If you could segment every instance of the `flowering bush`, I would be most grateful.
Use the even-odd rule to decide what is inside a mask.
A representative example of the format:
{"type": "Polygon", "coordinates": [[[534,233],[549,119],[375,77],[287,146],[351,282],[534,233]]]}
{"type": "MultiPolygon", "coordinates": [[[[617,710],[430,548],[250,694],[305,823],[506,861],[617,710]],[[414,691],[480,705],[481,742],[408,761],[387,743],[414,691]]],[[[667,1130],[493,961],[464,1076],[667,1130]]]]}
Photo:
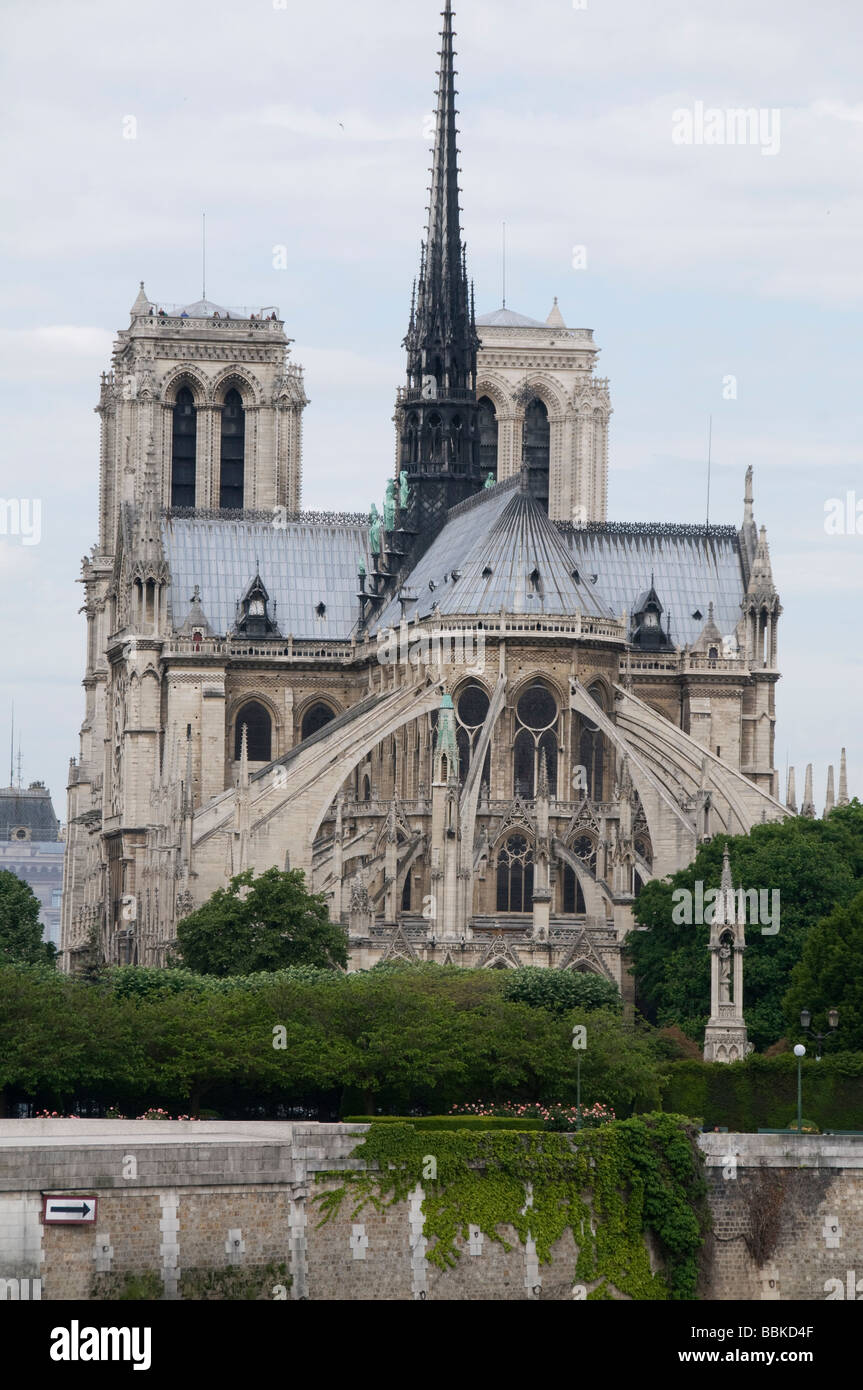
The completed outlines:
{"type": "Polygon", "coordinates": [[[172,1116],[162,1108],[152,1108],[136,1118],[140,1120],[190,1120],[198,1118],[189,1115],[181,1114],[176,1116],[172,1116]]]}
{"type": "MultiPolygon", "coordinates": [[[[549,1104],[533,1103],[518,1104],[506,1103],[496,1106],[494,1102],[477,1102],[453,1106],[450,1113],[457,1115],[468,1115],[486,1118],[503,1117],[542,1119],[547,1130],[568,1131],[577,1129],[578,1108],[557,1102],[549,1104]]],[[[598,1101],[592,1106],[581,1106],[581,1128],[594,1128],[613,1121],[616,1117],[612,1108],[598,1101]]]]}
{"type": "Polygon", "coordinates": [[[64,1116],[59,1113],[61,1112],[44,1110],[35,1113],[34,1118],[81,1118],[75,1114],[71,1114],[64,1116]]]}

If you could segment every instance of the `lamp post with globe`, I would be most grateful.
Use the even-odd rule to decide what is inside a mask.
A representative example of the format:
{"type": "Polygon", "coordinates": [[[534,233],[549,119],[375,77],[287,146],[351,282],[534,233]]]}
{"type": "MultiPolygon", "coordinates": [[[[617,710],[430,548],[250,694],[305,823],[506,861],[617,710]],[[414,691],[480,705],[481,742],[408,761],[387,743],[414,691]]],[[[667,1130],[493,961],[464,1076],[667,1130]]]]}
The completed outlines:
{"type": "Polygon", "coordinates": [[[801,1044],[796,1044],[793,1050],[797,1059],[797,1130],[798,1134],[802,1133],[802,1060],[806,1053],[806,1048],[801,1044]]]}

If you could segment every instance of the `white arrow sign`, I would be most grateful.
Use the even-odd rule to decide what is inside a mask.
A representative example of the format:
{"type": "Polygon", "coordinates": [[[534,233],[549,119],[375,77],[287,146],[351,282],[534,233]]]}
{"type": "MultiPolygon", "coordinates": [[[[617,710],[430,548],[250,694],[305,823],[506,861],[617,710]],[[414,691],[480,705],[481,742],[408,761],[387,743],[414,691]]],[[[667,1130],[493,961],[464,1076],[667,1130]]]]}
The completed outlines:
{"type": "Polygon", "coordinates": [[[67,1223],[74,1224],[95,1222],[97,1210],[97,1198],[93,1196],[79,1196],[60,1196],[44,1197],[43,1218],[44,1223],[67,1223]]]}

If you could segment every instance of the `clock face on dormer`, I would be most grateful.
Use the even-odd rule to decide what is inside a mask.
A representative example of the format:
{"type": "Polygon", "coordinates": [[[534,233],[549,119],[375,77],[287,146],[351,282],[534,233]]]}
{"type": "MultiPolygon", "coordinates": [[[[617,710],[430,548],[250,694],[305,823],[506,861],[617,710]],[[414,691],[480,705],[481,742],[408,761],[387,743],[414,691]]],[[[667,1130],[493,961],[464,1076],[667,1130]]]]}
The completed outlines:
{"type": "Polygon", "coordinates": [[[265,606],[262,599],[254,599],[250,601],[248,612],[250,617],[265,617],[265,606]]]}

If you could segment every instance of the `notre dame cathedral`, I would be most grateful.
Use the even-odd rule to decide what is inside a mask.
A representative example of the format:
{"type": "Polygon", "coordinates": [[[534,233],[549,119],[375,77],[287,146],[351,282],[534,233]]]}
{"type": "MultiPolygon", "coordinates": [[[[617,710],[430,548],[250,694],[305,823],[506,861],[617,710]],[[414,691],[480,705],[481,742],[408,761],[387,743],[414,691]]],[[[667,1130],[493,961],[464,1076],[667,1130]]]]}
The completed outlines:
{"type": "Polygon", "coordinates": [[[64,967],[73,970],[92,960],[162,965],[183,916],[244,869],[301,868],[347,931],[354,970],[394,957],[497,968],[521,964],[594,971],[622,984],[621,948],[641,885],[689,864],[703,839],[785,816],[773,761],[779,606],[764,529],[756,529],[749,472],[741,527],[607,521],[609,385],[597,375],[593,331],[567,327],[557,301],[544,322],[503,308],[477,317],[460,226],[451,6],[443,20],[429,217],[404,340],[407,376],[396,397],[397,464],[368,516],[301,511],[304,381],[277,310],[237,311],[204,300],[168,309],[140,290],[101,382],[99,539],[82,563],[88,636],[80,756],[71,762],[62,933],[64,967]]]}

